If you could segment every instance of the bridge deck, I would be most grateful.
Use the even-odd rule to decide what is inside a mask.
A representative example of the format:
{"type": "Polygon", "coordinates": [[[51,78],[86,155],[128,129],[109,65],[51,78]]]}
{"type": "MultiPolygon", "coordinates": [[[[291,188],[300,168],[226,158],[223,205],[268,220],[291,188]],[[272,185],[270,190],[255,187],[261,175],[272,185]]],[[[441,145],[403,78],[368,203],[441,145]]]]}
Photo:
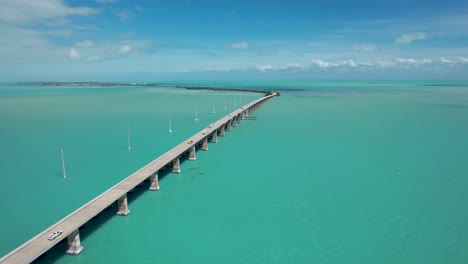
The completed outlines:
{"type": "Polygon", "coordinates": [[[83,225],[91,219],[139,184],[171,162],[185,153],[192,147],[202,142],[204,138],[209,137],[229,121],[252,106],[260,102],[275,96],[275,94],[263,97],[241,107],[232,112],[228,115],[223,117],[219,120],[210,128],[206,128],[206,133],[199,132],[194,135],[143,167],[112,187],[100,195],[62,219],[14,250],[0,259],[0,263],[29,263],[33,261],[83,225]],[[51,241],[47,239],[50,234],[59,229],[63,232],[60,236],[51,241]],[[194,142],[191,144],[186,143],[190,140],[194,142]]]}

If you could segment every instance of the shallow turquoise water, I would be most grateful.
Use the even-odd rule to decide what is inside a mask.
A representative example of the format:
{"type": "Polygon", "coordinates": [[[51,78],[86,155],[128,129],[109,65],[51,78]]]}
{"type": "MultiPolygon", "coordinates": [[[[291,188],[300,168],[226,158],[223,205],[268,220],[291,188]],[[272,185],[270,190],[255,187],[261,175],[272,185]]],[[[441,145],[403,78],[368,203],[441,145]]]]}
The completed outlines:
{"type": "MultiPolygon", "coordinates": [[[[146,185],[129,195],[131,215],[119,218],[111,209],[81,229],[84,251],[78,256],[63,255],[64,245],[59,245],[36,263],[308,263],[464,263],[468,261],[467,212],[463,202],[466,198],[468,149],[468,86],[442,86],[443,82],[325,82],[301,81],[202,83],[212,85],[280,88],[282,95],[271,100],[255,113],[256,120],[246,120],[205,152],[197,151],[197,162],[183,161],[181,174],[167,174],[160,180],[161,190],[157,192],[145,191],[146,185]]],[[[1,194],[4,241],[0,244],[0,255],[5,254],[142,166],[221,116],[224,106],[224,93],[214,93],[219,115],[211,115],[212,93],[158,88],[150,89],[121,88],[65,89],[34,87],[1,87],[0,110],[2,153],[1,163],[3,186],[10,186],[1,194]],[[68,179],[61,178],[60,149],[63,145],[65,151],[68,179]],[[132,152],[125,150],[128,124],[132,132],[132,152]],[[174,134],[167,134],[168,112],[172,112],[174,134]],[[195,102],[199,105],[200,124],[193,121],[195,102]]],[[[242,93],[243,101],[253,100],[260,95],[242,93]]],[[[234,93],[226,93],[231,110],[234,93]]]]}

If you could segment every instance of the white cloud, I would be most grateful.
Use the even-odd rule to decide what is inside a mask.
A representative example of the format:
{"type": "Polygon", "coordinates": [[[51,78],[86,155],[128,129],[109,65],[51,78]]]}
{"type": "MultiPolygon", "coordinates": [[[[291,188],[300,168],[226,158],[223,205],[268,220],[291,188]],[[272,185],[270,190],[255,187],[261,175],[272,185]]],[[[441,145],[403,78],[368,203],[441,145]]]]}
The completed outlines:
{"type": "Polygon", "coordinates": [[[464,63],[468,63],[468,58],[463,57],[459,57],[460,62],[464,63]]]}
{"type": "Polygon", "coordinates": [[[98,13],[98,10],[88,7],[71,7],[66,5],[63,0],[43,0],[39,1],[17,0],[2,0],[0,7],[0,21],[3,22],[13,24],[31,24],[37,22],[43,22],[56,19],[59,21],[63,20],[63,17],[70,15],[77,15],[86,16],[98,13]]]}
{"type": "Polygon", "coordinates": [[[42,62],[52,59],[63,57],[69,51],[69,47],[62,47],[51,42],[47,37],[48,33],[34,30],[7,25],[0,23],[0,36],[5,36],[0,38],[0,59],[0,72],[2,67],[10,67],[19,63],[42,62]]]}
{"type": "Polygon", "coordinates": [[[374,45],[369,44],[367,45],[354,45],[353,48],[354,50],[359,51],[368,52],[372,52],[377,50],[377,47],[374,45]]]}
{"type": "Polygon", "coordinates": [[[367,62],[362,62],[364,63],[357,62],[351,59],[344,60],[340,60],[336,62],[330,62],[319,59],[313,59],[312,58],[311,63],[316,65],[322,68],[344,67],[348,67],[355,68],[361,66],[373,66],[374,64],[367,62]]]}
{"type": "Polygon", "coordinates": [[[93,55],[95,56],[91,56],[87,58],[89,61],[97,61],[101,60],[101,57],[97,55],[93,55]]]}
{"type": "Polygon", "coordinates": [[[231,44],[231,48],[238,49],[247,49],[248,47],[248,43],[246,42],[239,42],[237,43],[233,43],[231,44]]]}
{"type": "Polygon", "coordinates": [[[338,62],[338,65],[341,66],[348,66],[353,67],[353,68],[358,66],[358,64],[352,60],[342,60],[338,62]]]}
{"type": "Polygon", "coordinates": [[[305,68],[302,64],[298,63],[290,63],[292,62],[288,63],[284,66],[283,65],[282,69],[300,69],[305,68]]]}
{"type": "Polygon", "coordinates": [[[333,63],[324,61],[320,59],[313,59],[312,58],[311,63],[316,65],[322,68],[336,67],[339,66],[337,63],[333,63]]]}
{"type": "Polygon", "coordinates": [[[125,54],[129,53],[132,49],[129,45],[125,45],[121,47],[119,51],[119,53],[124,54],[125,54]]]}
{"type": "Polygon", "coordinates": [[[408,34],[404,34],[400,37],[394,40],[396,41],[393,41],[397,44],[409,44],[413,42],[415,40],[422,40],[427,39],[427,34],[423,32],[418,32],[420,33],[408,34]]]}
{"type": "Polygon", "coordinates": [[[430,59],[423,59],[419,60],[411,58],[396,58],[396,62],[402,64],[419,65],[424,64],[428,64],[432,63],[432,60],[430,59]]]}
{"type": "Polygon", "coordinates": [[[396,63],[391,61],[382,60],[378,60],[380,61],[377,61],[377,65],[381,68],[392,68],[396,66],[396,63]]]}
{"type": "Polygon", "coordinates": [[[266,65],[256,65],[256,68],[261,71],[264,72],[264,71],[273,70],[274,68],[274,67],[268,64],[266,65]]]}
{"type": "Polygon", "coordinates": [[[120,18],[121,21],[127,21],[134,16],[134,13],[132,11],[126,10],[122,10],[124,11],[120,11],[114,14],[116,15],[116,16],[120,18]]]}
{"type": "Polygon", "coordinates": [[[69,57],[72,59],[77,59],[81,58],[81,56],[76,49],[72,48],[73,49],[70,49],[69,53],[69,57]]]}
{"type": "Polygon", "coordinates": [[[441,62],[444,63],[449,63],[450,64],[455,62],[450,60],[449,60],[444,57],[440,57],[441,62]]]}
{"type": "Polygon", "coordinates": [[[55,30],[43,31],[44,34],[52,36],[60,36],[64,37],[71,36],[73,32],[72,30],[66,29],[57,29],[59,30],[55,30]]]}
{"type": "Polygon", "coordinates": [[[143,12],[144,10],[144,8],[140,5],[136,5],[134,6],[135,10],[136,10],[140,12],[143,12]]]}
{"type": "Polygon", "coordinates": [[[75,43],[75,46],[82,47],[93,47],[95,45],[94,42],[93,42],[89,40],[85,40],[83,41],[79,41],[75,43]]]}

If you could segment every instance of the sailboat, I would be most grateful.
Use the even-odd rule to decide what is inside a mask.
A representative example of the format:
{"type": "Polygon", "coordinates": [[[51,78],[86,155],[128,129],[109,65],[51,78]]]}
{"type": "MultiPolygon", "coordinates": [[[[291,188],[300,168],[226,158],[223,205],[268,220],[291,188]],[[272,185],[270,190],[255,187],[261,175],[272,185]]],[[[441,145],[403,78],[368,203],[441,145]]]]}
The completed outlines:
{"type": "Polygon", "coordinates": [[[240,105],[242,102],[242,98],[243,97],[239,96],[239,101],[240,105]]]}
{"type": "Polygon", "coordinates": [[[67,178],[65,166],[64,157],[63,147],[61,149],[61,153],[62,163],[63,177],[66,179],[67,178]]]}
{"type": "Polygon", "coordinates": [[[171,120],[171,116],[169,113],[169,131],[167,132],[172,133],[173,131],[172,132],[171,120]]]}
{"type": "Polygon", "coordinates": [[[131,148],[130,133],[130,128],[128,125],[128,149],[130,152],[131,148]]]}
{"type": "Polygon", "coordinates": [[[216,114],[215,106],[214,99],[214,95],[212,101],[212,105],[213,111],[212,109],[212,114],[216,114]]]}
{"type": "Polygon", "coordinates": [[[224,109],[227,110],[227,97],[225,94],[225,104],[224,109]]]}
{"type": "Polygon", "coordinates": [[[234,95],[234,105],[238,105],[236,103],[236,97],[234,95]]]}
{"type": "Polygon", "coordinates": [[[196,110],[195,115],[196,113],[195,117],[195,121],[198,122],[199,121],[198,116],[198,109],[196,104],[196,110]]]}

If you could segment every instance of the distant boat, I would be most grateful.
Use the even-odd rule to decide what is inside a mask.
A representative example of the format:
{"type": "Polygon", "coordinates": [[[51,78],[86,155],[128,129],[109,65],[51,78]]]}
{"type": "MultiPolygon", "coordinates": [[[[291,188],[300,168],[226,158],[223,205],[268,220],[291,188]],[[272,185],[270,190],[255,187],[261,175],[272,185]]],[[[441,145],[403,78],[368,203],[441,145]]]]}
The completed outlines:
{"type": "Polygon", "coordinates": [[[242,98],[243,97],[239,96],[239,101],[240,105],[242,102],[242,98]]]}
{"type": "Polygon", "coordinates": [[[213,111],[212,109],[212,114],[216,114],[215,106],[214,99],[214,95],[212,98],[212,107],[213,111]]]}
{"type": "Polygon", "coordinates": [[[234,105],[238,105],[236,103],[236,97],[234,95],[234,105]]]}
{"type": "Polygon", "coordinates": [[[225,94],[225,104],[224,109],[227,110],[227,97],[225,94]]]}
{"type": "Polygon", "coordinates": [[[64,155],[63,146],[61,149],[62,168],[63,172],[63,177],[66,179],[67,178],[65,166],[64,155]]]}
{"type": "Polygon", "coordinates": [[[130,128],[128,125],[128,151],[132,150],[131,149],[130,133],[130,128]]]}
{"type": "Polygon", "coordinates": [[[196,109],[195,114],[196,114],[195,117],[195,121],[198,122],[199,121],[198,116],[198,112],[197,105],[196,103],[196,107],[195,111],[196,109]]]}
{"type": "Polygon", "coordinates": [[[169,131],[167,132],[172,133],[173,131],[172,132],[171,120],[171,116],[169,113],[169,131]]]}

